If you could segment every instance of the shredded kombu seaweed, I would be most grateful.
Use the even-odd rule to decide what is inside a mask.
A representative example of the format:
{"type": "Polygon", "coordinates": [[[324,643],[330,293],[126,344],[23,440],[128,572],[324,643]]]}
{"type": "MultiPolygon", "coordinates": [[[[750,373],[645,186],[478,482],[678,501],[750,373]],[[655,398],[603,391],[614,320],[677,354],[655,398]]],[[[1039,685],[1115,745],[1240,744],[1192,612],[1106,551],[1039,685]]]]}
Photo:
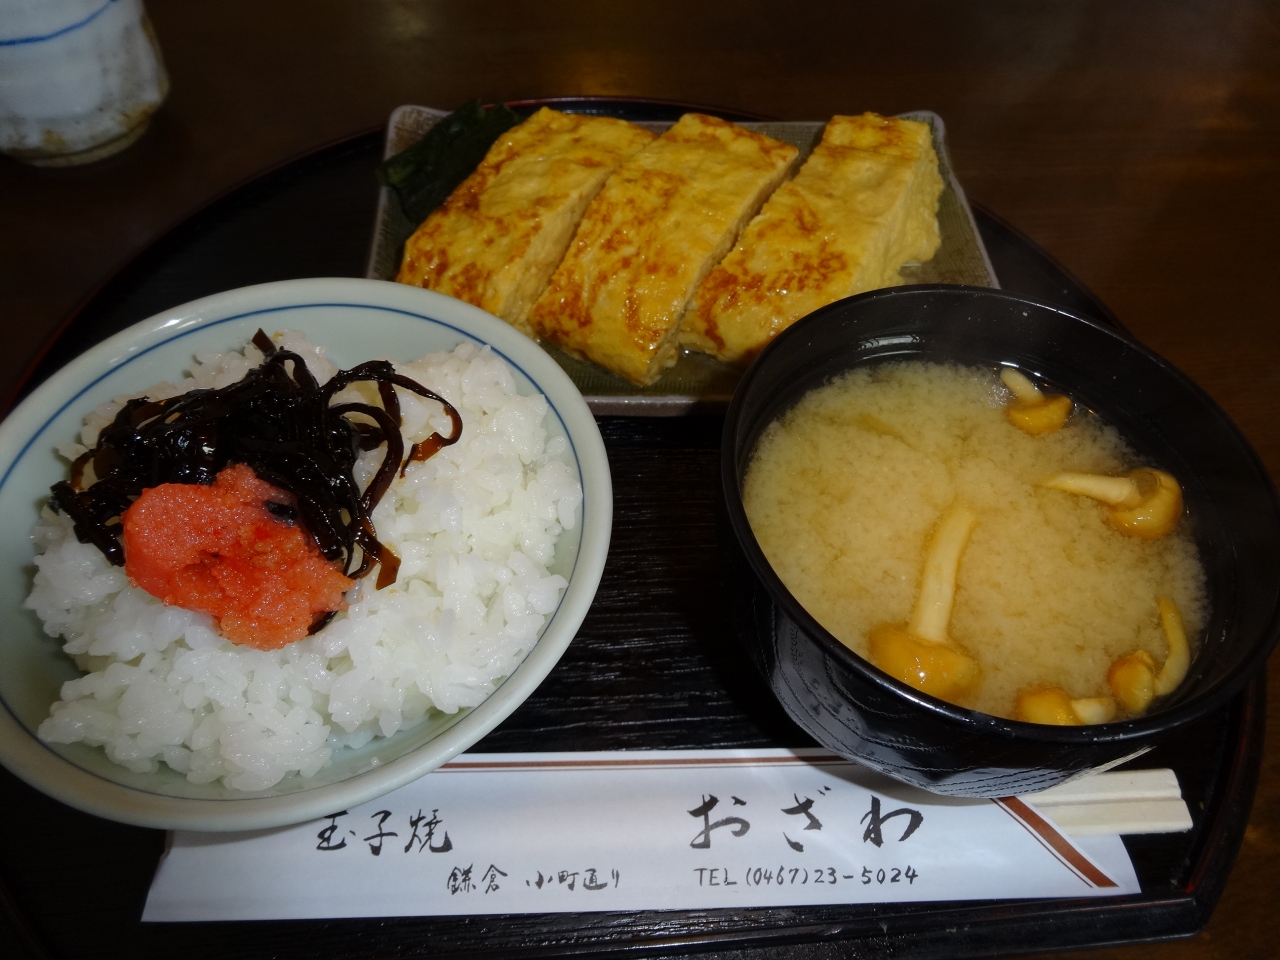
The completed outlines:
{"type": "Polygon", "coordinates": [[[101,432],[96,446],[74,461],[71,479],[52,486],[53,503],[72,519],[78,540],[96,546],[113,565],[124,565],[120,517],[143,490],[167,483],[212,484],[220,471],[231,464],[247,464],[261,479],[292,494],[297,506],[268,502],[267,509],[286,522],[300,521],[326,559],[341,564],[345,575],[359,579],[379,563],[378,589],[395,582],[400,559],[377,539],[371,515],[398,471],[459,440],[463,422],[450,402],[396,371],[389,361],[370,361],[340,372],[322,387],[298,354],[278,348],[261,329],[252,339],[265,360],[238,382],[219,389],[196,389],[166,400],[132,399],[101,432]],[[405,453],[395,385],[441,404],[452,422],[449,438],[436,433],[405,453]],[[358,454],[385,445],[385,454],[377,473],[362,492],[352,475],[358,454]],[[331,403],[333,395],[355,382],[377,382],[381,406],[357,402],[331,403]],[[89,467],[95,479],[88,487],[83,483],[89,467]]]}

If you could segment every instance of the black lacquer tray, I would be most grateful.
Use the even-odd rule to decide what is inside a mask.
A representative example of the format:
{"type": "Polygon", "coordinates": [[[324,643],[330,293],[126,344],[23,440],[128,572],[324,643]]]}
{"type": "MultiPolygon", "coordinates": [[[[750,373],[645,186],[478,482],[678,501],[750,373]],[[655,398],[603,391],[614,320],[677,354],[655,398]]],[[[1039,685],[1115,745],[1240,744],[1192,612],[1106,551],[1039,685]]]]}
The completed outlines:
{"type": "MultiPolygon", "coordinates": [[[[143,925],[139,919],[165,834],[103,821],[51,801],[0,769],[0,957],[255,958],[326,960],[366,958],[721,954],[726,957],[987,956],[1187,936],[1202,928],[1217,901],[1241,841],[1258,776],[1265,710],[1264,680],[1261,676],[1225,709],[1137,762],[1176,770],[1196,826],[1190,833],[1126,838],[1144,893],[1122,898],[517,916],[143,925]]],[[[788,720],[737,648],[724,607],[715,517],[721,418],[707,415],[676,418],[603,418],[600,424],[610,456],[616,502],[613,541],[600,591],[579,635],[548,679],[477,751],[523,751],[805,746],[811,742],[788,720]]],[[[222,197],[163,237],[93,295],[60,329],[23,383],[24,392],[89,345],[160,310],[230,287],[294,277],[362,275],[373,223],[382,132],[370,131],[291,162],[222,197]]],[[[1032,242],[979,206],[975,218],[1002,287],[1120,326],[1103,305],[1032,242]]],[[[687,106],[646,101],[574,100],[555,105],[642,119],[674,119],[687,106]]],[[[761,119],[712,110],[729,119],[761,119]]]]}

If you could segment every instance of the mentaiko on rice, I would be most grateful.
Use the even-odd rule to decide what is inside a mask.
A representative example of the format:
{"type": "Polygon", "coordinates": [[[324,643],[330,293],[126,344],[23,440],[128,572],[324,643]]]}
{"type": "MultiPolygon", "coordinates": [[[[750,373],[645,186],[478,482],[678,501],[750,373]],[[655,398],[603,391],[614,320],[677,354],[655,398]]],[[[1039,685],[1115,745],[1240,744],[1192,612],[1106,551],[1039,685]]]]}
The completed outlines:
{"type": "MultiPolygon", "coordinates": [[[[394,369],[451,402],[463,419],[461,438],[423,462],[408,463],[372,513],[378,539],[401,559],[396,582],[379,590],[371,579],[358,580],[345,596],[347,604],[321,632],[270,651],[234,644],[219,634],[213,616],[169,605],[137,586],[94,545],[79,542],[65,513],[45,508],[34,532],[37,574],[27,603],[86,674],[66,683],[38,732],[46,742],[101,744],[110,759],[140,773],[154,771],[162,761],[197,784],[218,780],[239,790],[264,790],[291,773],[312,776],[342,747],[355,747],[417,723],[433,709],[448,713],[480,704],[528,653],[568,583],[548,571],[560,532],[573,526],[582,495],[563,437],[547,437],[545,397],[518,395],[512,372],[491,350],[467,344],[432,355],[394,369]]],[[[189,379],[144,391],[153,400],[238,382],[264,358],[252,343],[237,353],[198,355],[189,379]]],[[[441,405],[397,389],[404,439],[414,443],[450,429],[441,405]]],[[[300,356],[321,384],[338,372],[319,348],[288,331],[274,336],[275,344],[300,356]]],[[[78,444],[67,444],[58,451],[73,460],[94,444],[125,402],[123,397],[88,416],[78,444]]],[[[363,489],[381,464],[381,449],[361,453],[353,474],[363,489]]],[[[371,388],[354,384],[333,397],[336,403],[370,399],[371,388]]]]}

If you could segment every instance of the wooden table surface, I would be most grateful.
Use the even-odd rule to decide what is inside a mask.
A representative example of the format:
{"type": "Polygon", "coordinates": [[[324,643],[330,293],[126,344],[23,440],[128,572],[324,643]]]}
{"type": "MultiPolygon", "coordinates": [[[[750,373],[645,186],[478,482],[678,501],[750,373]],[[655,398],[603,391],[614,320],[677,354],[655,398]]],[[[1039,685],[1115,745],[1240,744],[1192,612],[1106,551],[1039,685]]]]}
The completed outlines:
{"type": "MultiPolygon", "coordinates": [[[[127,152],[91,167],[39,171],[0,157],[0,310],[8,346],[0,355],[0,392],[6,396],[60,322],[120,266],[192,211],[268,168],[330,141],[381,125],[393,107],[406,101],[450,108],[476,96],[489,100],[599,94],[679,99],[797,119],[823,119],[837,112],[934,110],[945,118],[956,172],[969,195],[1024,231],[1070,269],[1144,342],[1188,373],[1225,408],[1252,442],[1274,477],[1280,477],[1280,316],[1268,281],[1280,243],[1280,6],[1261,2],[1143,1],[1109,4],[1084,0],[767,4],[737,0],[537,3],[388,0],[227,0],[212,4],[149,0],[149,10],[170,72],[172,93],[147,135],[127,152]]],[[[1280,707],[1273,696],[1261,783],[1238,862],[1208,929],[1189,941],[1104,949],[1071,956],[1132,960],[1270,957],[1277,953],[1270,927],[1280,872],[1280,707]]]]}

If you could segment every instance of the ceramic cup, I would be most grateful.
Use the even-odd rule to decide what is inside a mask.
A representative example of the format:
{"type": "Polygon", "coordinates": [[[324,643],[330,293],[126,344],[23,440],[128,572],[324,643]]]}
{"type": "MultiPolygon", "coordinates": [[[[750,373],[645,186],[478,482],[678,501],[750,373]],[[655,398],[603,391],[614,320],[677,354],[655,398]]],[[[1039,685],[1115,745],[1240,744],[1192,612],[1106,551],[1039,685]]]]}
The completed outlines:
{"type": "Polygon", "coordinates": [[[0,0],[0,151],[25,162],[45,166],[66,166],[92,162],[120,151],[140,137],[168,92],[168,81],[157,43],[140,0],[0,0]]]}

